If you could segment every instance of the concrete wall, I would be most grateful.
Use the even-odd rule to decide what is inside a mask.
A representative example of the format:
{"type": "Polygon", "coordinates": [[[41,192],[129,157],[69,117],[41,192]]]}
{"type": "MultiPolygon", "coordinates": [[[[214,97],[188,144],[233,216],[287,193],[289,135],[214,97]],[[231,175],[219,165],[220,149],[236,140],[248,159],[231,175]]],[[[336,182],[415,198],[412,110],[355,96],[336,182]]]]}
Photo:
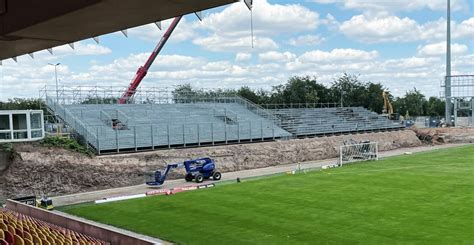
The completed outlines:
{"type": "Polygon", "coordinates": [[[474,127],[474,122],[471,121],[474,120],[470,117],[457,117],[456,120],[456,126],[459,127],[474,127]]]}
{"type": "Polygon", "coordinates": [[[134,244],[135,245],[146,245],[155,244],[151,241],[148,241],[137,238],[115,231],[103,227],[99,227],[89,223],[71,218],[61,214],[62,213],[55,213],[31,206],[27,205],[11,200],[7,200],[6,207],[8,209],[40,220],[84,234],[104,241],[110,242],[111,244],[124,245],[134,244]]]}

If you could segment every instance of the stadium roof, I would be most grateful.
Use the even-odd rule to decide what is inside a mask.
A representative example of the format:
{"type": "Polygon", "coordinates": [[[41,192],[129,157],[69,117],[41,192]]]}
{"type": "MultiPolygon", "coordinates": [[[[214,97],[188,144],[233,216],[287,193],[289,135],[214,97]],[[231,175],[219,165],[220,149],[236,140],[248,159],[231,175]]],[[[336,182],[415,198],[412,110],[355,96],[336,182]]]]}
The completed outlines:
{"type": "Polygon", "coordinates": [[[167,19],[178,16],[232,3],[239,0],[40,0],[0,0],[0,60],[15,57],[93,37],[167,19]]]}

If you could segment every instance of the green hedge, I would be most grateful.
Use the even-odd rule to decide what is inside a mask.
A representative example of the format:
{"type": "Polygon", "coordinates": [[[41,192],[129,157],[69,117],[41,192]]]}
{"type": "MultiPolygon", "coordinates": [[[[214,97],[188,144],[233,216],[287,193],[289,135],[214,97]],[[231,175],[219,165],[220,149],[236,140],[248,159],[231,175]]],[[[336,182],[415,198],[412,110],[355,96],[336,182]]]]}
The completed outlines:
{"type": "Polygon", "coordinates": [[[41,141],[42,146],[53,147],[57,147],[62,148],[76,152],[88,155],[89,156],[94,156],[94,152],[88,149],[84,146],[78,143],[75,139],[63,137],[53,136],[48,136],[41,141]]]}

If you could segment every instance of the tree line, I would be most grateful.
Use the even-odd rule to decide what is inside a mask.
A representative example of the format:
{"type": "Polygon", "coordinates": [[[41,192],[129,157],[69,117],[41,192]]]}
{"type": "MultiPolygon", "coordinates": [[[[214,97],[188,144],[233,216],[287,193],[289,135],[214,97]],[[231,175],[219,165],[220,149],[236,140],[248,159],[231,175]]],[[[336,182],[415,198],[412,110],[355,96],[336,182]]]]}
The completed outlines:
{"type": "MultiPolygon", "coordinates": [[[[382,94],[384,90],[388,90],[380,83],[368,82],[360,81],[358,76],[350,74],[344,74],[337,78],[329,85],[325,85],[318,81],[316,77],[304,76],[299,76],[291,77],[286,83],[275,86],[268,90],[262,89],[252,89],[248,86],[244,86],[237,89],[221,89],[213,90],[195,89],[189,84],[180,85],[173,90],[172,94],[177,99],[191,97],[210,97],[238,95],[257,104],[272,104],[319,103],[323,104],[334,103],[347,107],[363,107],[378,113],[382,113],[384,104],[382,94]]],[[[444,106],[444,101],[436,97],[430,97],[428,98],[415,88],[401,97],[397,97],[389,96],[396,113],[405,116],[443,116],[445,111],[444,106]]]]}
{"type": "MultiPolygon", "coordinates": [[[[238,95],[257,104],[264,104],[327,103],[336,103],[348,107],[363,107],[378,113],[382,113],[384,104],[382,93],[386,89],[381,83],[360,81],[358,76],[350,74],[343,74],[328,85],[319,82],[316,77],[304,76],[297,76],[289,78],[287,82],[273,87],[267,90],[263,89],[253,89],[247,86],[244,86],[237,89],[226,89],[206,90],[193,88],[190,84],[186,84],[178,86],[171,92],[176,101],[180,99],[192,97],[208,97],[231,96],[238,95]]],[[[396,97],[390,96],[395,112],[405,116],[444,116],[444,101],[436,97],[430,97],[428,98],[415,88],[401,97],[396,97]]],[[[6,102],[0,102],[0,110],[11,110],[42,109],[46,108],[42,99],[25,99],[15,98],[10,99],[6,102]]],[[[98,102],[98,98],[92,98],[84,102],[84,104],[98,102]]],[[[106,103],[117,103],[114,99],[106,103]]]]}

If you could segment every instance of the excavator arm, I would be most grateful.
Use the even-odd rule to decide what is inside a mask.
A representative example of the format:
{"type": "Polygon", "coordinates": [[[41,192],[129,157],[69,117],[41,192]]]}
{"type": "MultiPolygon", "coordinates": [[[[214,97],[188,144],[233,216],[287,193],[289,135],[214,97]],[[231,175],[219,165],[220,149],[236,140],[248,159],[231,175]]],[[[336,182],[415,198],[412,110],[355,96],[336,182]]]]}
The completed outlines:
{"type": "Polygon", "coordinates": [[[388,114],[393,114],[393,107],[390,101],[388,93],[389,92],[383,91],[382,95],[384,100],[384,104],[383,113],[388,114]]]}
{"type": "Polygon", "coordinates": [[[389,97],[389,93],[387,91],[383,91],[382,95],[384,100],[383,114],[389,119],[392,120],[399,120],[399,114],[395,113],[394,112],[393,106],[391,102],[389,97]]]}

